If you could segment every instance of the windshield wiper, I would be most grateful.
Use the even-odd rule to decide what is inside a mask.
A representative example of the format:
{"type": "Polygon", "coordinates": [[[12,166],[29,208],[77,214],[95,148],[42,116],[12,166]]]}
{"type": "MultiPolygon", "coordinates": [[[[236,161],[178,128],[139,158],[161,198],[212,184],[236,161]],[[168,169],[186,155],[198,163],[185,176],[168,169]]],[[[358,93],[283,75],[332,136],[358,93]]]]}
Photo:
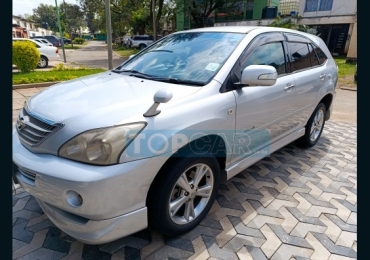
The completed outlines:
{"type": "Polygon", "coordinates": [[[158,49],[154,50],[148,51],[148,53],[151,52],[166,52],[173,53],[173,51],[171,50],[158,49]]]}
{"type": "Polygon", "coordinates": [[[153,79],[153,77],[147,74],[140,72],[136,70],[111,70],[114,72],[119,73],[126,72],[133,73],[128,76],[133,76],[146,79],[153,79]]]}
{"type": "Polygon", "coordinates": [[[164,82],[176,84],[194,85],[195,86],[204,86],[205,84],[201,82],[194,81],[188,80],[183,80],[175,78],[168,78],[154,77],[150,79],[152,80],[164,82]]]}

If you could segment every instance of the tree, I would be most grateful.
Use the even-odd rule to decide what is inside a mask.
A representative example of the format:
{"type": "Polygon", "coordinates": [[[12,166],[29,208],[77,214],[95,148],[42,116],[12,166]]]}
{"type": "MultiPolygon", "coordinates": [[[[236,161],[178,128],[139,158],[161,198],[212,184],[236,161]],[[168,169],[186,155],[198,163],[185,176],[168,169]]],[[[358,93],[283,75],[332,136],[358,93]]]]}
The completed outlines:
{"type": "Polygon", "coordinates": [[[52,5],[40,4],[37,8],[33,9],[33,15],[30,16],[29,19],[34,21],[38,27],[41,27],[42,22],[43,23],[47,23],[49,27],[50,30],[54,31],[58,31],[59,29],[57,21],[56,8],[52,5]]]}
{"type": "Polygon", "coordinates": [[[80,6],[63,2],[60,6],[60,15],[61,23],[64,29],[63,31],[67,31],[70,34],[76,34],[80,28],[83,24],[84,13],[82,11],[80,7],[80,6]]]}
{"type": "Polygon", "coordinates": [[[307,32],[309,28],[307,25],[303,25],[295,23],[290,18],[286,19],[282,19],[279,15],[278,17],[276,17],[272,23],[267,26],[274,27],[278,27],[283,28],[294,29],[300,31],[307,32]]]}
{"type": "Polygon", "coordinates": [[[209,18],[215,11],[220,10],[224,13],[233,13],[236,9],[237,11],[243,2],[244,1],[238,0],[188,0],[176,0],[176,3],[178,12],[188,12],[190,15],[194,23],[196,28],[199,28],[209,26],[213,26],[213,22],[209,18]]]}

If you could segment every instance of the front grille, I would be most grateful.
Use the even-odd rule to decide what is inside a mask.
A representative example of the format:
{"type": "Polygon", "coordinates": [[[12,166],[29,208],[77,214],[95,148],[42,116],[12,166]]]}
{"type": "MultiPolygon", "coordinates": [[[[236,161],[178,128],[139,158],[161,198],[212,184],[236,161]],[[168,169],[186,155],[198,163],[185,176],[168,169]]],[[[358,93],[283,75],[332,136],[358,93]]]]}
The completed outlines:
{"type": "Polygon", "coordinates": [[[20,139],[22,143],[32,147],[37,146],[43,142],[47,138],[58,130],[64,125],[52,122],[45,119],[38,118],[33,114],[27,111],[24,107],[20,112],[16,125],[17,131],[20,139]]]}
{"type": "Polygon", "coordinates": [[[30,171],[23,168],[18,168],[18,171],[25,177],[34,181],[35,181],[36,177],[36,174],[30,171]]]}

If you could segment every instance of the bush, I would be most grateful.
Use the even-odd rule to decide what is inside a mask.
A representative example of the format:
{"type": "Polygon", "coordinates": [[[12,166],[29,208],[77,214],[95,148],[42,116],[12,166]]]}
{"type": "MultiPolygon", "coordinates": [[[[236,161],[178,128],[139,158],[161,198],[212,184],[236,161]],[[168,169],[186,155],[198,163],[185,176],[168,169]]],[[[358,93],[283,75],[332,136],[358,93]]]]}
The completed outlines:
{"type": "Polygon", "coordinates": [[[79,44],[83,44],[85,41],[85,39],[81,38],[75,38],[74,41],[74,43],[79,44]]]}
{"type": "Polygon", "coordinates": [[[12,51],[12,63],[18,67],[21,71],[22,72],[29,72],[35,69],[37,66],[40,59],[40,54],[36,47],[34,43],[30,41],[15,41],[17,42],[13,42],[12,51]]]}

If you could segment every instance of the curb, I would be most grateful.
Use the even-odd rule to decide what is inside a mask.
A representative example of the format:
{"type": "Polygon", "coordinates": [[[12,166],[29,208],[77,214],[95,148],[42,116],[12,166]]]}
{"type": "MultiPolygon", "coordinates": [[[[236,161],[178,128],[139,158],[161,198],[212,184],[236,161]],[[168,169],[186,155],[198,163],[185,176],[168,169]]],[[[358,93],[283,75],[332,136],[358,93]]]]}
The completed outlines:
{"type": "Polygon", "coordinates": [[[344,90],[353,91],[357,91],[357,88],[352,88],[340,87],[340,89],[344,90]]]}
{"type": "Polygon", "coordinates": [[[18,89],[36,88],[41,87],[48,87],[55,84],[63,82],[64,81],[57,81],[53,82],[48,82],[38,83],[24,84],[14,85],[12,86],[13,90],[18,89]]]}

